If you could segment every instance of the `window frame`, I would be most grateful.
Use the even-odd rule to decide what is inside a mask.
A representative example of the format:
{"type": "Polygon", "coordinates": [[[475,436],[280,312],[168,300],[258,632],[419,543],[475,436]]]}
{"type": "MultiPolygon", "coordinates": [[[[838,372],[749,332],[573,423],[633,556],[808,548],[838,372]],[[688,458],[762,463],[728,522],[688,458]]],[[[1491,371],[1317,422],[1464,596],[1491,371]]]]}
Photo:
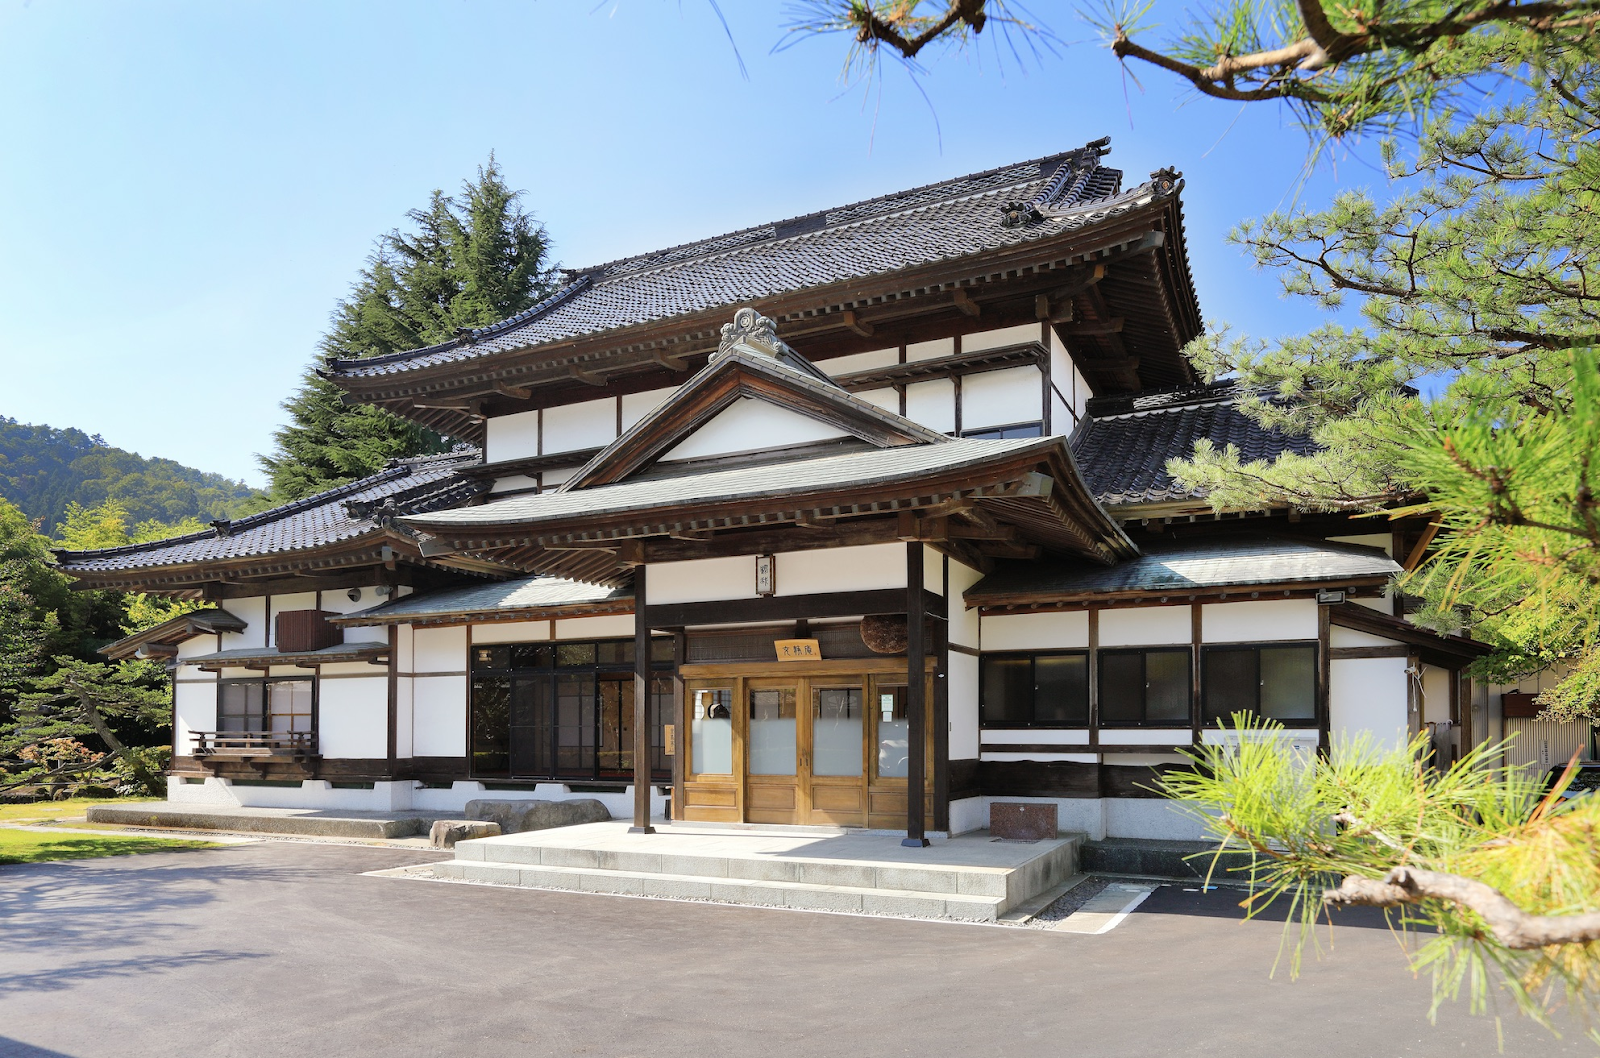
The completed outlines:
{"type": "MultiPolygon", "coordinates": [[[[604,714],[604,684],[633,678],[633,661],[600,661],[608,646],[631,653],[635,641],[630,637],[568,640],[541,640],[506,643],[473,644],[469,649],[467,681],[467,774],[471,778],[494,782],[563,782],[585,784],[622,785],[633,780],[615,778],[615,769],[601,768],[604,714]],[[549,701],[552,713],[546,726],[551,738],[548,775],[518,774],[512,766],[511,713],[513,689],[518,681],[546,681],[550,688],[549,701]],[[576,677],[588,679],[593,709],[591,732],[593,744],[586,747],[591,758],[588,771],[565,771],[561,766],[556,706],[560,681],[576,677]],[[503,680],[507,686],[506,767],[504,772],[483,771],[478,767],[476,746],[479,733],[477,697],[480,680],[503,680]],[[510,666],[511,651],[519,647],[549,647],[550,664],[537,667],[510,666]],[[595,660],[581,664],[562,664],[559,648],[588,648],[595,660]],[[507,666],[477,660],[479,651],[506,651],[507,666]]],[[[652,782],[669,783],[672,763],[665,753],[663,725],[671,722],[674,696],[671,679],[676,670],[671,637],[651,636],[651,687],[656,723],[651,735],[652,782]]],[[[628,703],[618,707],[625,709],[631,705],[631,683],[627,693],[628,703]]],[[[631,753],[631,736],[627,747],[618,747],[631,753]]]]}
{"type": "Polygon", "coordinates": [[[1198,723],[1208,728],[1227,721],[1227,717],[1210,718],[1206,698],[1209,681],[1207,675],[1207,658],[1212,652],[1250,650],[1256,654],[1255,704],[1250,713],[1256,719],[1263,719],[1260,709],[1261,694],[1260,655],[1262,650],[1283,649],[1310,649],[1312,654],[1311,716],[1307,718],[1287,720],[1271,718],[1273,722],[1287,729],[1322,729],[1324,720],[1324,703],[1320,694],[1322,651],[1321,643],[1314,639],[1285,640],[1203,644],[1200,657],[1200,685],[1198,723]]]}
{"type": "Polygon", "coordinates": [[[1155,729],[1192,728],[1195,722],[1196,710],[1194,659],[1194,646],[1190,644],[1165,644],[1143,646],[1098,648],[1094,677],[1095,687],[1093,722],[1096,728],[1128,729],[1151,728],[1155,729]],[[1185,662],[1183,667],[1187,708],[1182,719],[1150,719],[1148,715],[1148,666],[1146,656],[1152,653],[1183,654],[1185,662]],[[1104,659],[1109,656],[1132,656],[1140,656],[1141,711],[1143,718],[1136,720],[1106,720],[1103,711],[1106,670],[1104,659]]]}
{"type": "Polygon", "coordinates": [[[267,688],[273,683],[296,682],[310,683],[311,698],[310,709],[310,733],[315,740],[318,736],[320,713],[320,681],[318,672],[304,675],[240,677],[222,677],[217,680],[215,721],[218,733],[222,731],[222,710],[224,689],[229,686],[259,686],[261,690],[260,714],[256,722],[265,725],[230,734],[270,734],[270,695],[267,688]]]}
{"type": "Polygon", "coordinates": [[[983,651],[979,659],[979,730],[1057,730],[1086,729],[1092,727],[1094,698],[1091,685],[1094,666],[1089,648],[983,651]],[[1029,660],[1030,681],[1035,691],[1030,711],[1031,715],[1037,716],[1037,660],[1041,657],[1082,657],[1085,662],[1085,684],[1084,717],[1082,721],[1065,721],[991,722],[988,718],[985,670],[990,659],[1010,660],[1025,658],[1029,660]]]}

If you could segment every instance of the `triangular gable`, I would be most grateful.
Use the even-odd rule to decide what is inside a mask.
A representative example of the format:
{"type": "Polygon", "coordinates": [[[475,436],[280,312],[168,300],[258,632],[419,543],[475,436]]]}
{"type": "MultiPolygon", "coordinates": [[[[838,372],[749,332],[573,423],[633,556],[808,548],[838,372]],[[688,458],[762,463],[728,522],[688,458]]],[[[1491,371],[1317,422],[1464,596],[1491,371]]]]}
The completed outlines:
{"type": "Polygon", "coordinates": [[[732,324],[724,325],[722,341],[706,366],[679,390],[602,451],[562,486],[562,492],[615,483],[643,470],[692,439],[693,435],[726,413],[743,414],[733,410],[739,401],[750,400],[768,404],[779,419],[802,417],[820,425],[815,436],[850,436],[880,448],[944,442],[948,437],[849,393],[776,337],[773,322],[747,307],[738,311],[732,324]]]}

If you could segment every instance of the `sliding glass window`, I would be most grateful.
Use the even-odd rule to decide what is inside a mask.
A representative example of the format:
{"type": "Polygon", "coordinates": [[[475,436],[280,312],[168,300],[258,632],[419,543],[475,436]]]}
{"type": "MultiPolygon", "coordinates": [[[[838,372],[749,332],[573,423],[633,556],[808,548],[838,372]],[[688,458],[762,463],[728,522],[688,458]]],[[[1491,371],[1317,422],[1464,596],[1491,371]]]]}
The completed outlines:
{"type": "Polygon", "coordinates": [[[985,728],[1082,726],[1088,724],[1088,656],[1085,651],[986,655],[981,659],[981,719],[985,728]]]}
{"type": "Polygon", "coordinates": [[[1237,712],[1273,720],[1288,726],[1308,726],[1316,723],[1317,644],[1313,643],[1207,646],[1202,655],[1203,718],[1208,725],[1226,721],[1237,712]]]}
{"type": "Polygon", "coordinates": [[[1128,650],[1102,650],[1099,654],[1099,721],[1102,726],[1189,726],[1191,714],[1191,654],[1188,647],[1128,650]]]}

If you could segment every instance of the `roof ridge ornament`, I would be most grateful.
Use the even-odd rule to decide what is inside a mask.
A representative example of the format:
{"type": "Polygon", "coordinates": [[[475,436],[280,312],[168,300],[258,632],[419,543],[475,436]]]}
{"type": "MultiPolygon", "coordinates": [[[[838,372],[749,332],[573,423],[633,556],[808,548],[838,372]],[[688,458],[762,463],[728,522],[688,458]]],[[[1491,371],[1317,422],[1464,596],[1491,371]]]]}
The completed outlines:
{"type": "Polygon", "coordinates": [[[718,360],[742,348],[776,359],[787,346],[777,337],[775,321],[762,315],[754,307],[744,306],[736,311],[732,322],[723,325],[717,351],[711,359],[718,360]]]}

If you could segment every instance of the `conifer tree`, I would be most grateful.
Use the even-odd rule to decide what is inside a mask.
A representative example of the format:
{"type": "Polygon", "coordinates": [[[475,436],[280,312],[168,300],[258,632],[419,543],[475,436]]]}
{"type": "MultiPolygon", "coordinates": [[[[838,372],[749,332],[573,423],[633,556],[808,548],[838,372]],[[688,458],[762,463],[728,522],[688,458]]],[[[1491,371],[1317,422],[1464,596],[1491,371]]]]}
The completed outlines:
{"type": "Polygon", "coordinates": [[[493,155],[456,197],[434,190],[427,207],[406,214],[412,230],[395,229],[381,237],[348,294],[335,308],[316,361],[306,371],[297,392],[283,404],[290,422],[275,432],[275,452],[260,459],[270,477],[273,502],[287,502],[377,471],[391,458],[448,450],[449,440],[378,407],[344,405],[339,391],[318,373],[329,359],[365,357],[422,347],[451,338],[458,328],[487,326],[532,306],[550,287],[555,270],[547,262],[549,243],[543,227],[521,205],[522,192],[510,190],[493,155]]]}

